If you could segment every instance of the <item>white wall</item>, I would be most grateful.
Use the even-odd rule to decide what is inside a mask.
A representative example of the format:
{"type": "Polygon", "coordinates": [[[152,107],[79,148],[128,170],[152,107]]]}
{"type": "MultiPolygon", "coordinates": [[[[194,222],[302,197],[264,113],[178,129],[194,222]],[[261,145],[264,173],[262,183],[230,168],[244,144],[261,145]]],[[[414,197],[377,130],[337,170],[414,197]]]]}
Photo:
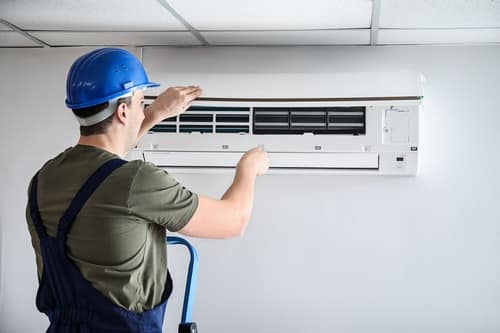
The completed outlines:
{"type": "MultiPolygon", "coordinates": [[[[253,218],[244,238],[227,241],[194,240],[200,254],[200,273],[194,316],[202,332],[484,332],[500,332],[500,214],[497,208],[500,192],[498,144],[500,140],[499,79],[500,46],[452,47],[406,47],[237,48],[148,48],[144,50],[144,61],[151,79],[170,73],[247,73],[379,71],[409,70],[422,72],[426,76],[425,109],[421,116],[421,174],[415,178],[355,176],[265,176],[258,180],[253,218]]],[[[76,123],[64,106],[64,79],[71,63],[84,49],[16,50],[0,50],[2,118],[0,125],[2,190],[0,194],[1,257],[0,286],[0,332],[42,332],[46,321],[33,306],[36,286],[34,259],[24,219],[25,192],[30,177],[43,161],[75,142],[77,135],[76,123]]],[[[220,195],[231,181],[229,176],[178,175],[178,179],[194,190],[204,194],[220,195]]],[[[169,307],[167,332],[175,332],[182,286],[180,250],[169,253],[177,291],[169,307]]]]}

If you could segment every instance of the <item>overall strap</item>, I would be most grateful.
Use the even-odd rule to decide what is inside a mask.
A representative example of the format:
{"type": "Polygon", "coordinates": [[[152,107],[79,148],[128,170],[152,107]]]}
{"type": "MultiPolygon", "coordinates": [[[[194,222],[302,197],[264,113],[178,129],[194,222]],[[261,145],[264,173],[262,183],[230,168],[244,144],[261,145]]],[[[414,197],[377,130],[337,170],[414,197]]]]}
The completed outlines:
{"type": "Polygon", "coordinates": [[[38,181],[39,171],[38,171],[33,178],[31,183],[31,187],[28,201],[30,210],[31,219],[40,240],[48,236],[43,226],[40,214],[38,209],[37,196],[38,181]]]}
{"type": "Polygon", "coordinates": [[[65,213],[61,218],[59,222],[57,235],[57,239],[61,240],[65,243],[66,236],[70,229],[77,215],[88,199],[102,182],[115,170],[127,162],[128,161],[116,158],[108,161],[98,168],[88,179],[81,188],[73,199],[65,213]]]}

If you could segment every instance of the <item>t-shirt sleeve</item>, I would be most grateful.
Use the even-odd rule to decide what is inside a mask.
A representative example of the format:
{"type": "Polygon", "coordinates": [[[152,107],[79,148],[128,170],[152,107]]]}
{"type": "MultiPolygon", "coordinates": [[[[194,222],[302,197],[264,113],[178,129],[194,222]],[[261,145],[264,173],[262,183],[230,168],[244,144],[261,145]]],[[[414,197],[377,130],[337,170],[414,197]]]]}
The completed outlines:
{"type": "Polygon", "coordinates": [[[164,226],[169,231],[175,232],[183,228],[190,220],[198,206],[198,195],[185,188],[165,171],[148,162],[142,162],[131,184],[128,205],[131,213],[140,219],[144,220],[164,226]]]}

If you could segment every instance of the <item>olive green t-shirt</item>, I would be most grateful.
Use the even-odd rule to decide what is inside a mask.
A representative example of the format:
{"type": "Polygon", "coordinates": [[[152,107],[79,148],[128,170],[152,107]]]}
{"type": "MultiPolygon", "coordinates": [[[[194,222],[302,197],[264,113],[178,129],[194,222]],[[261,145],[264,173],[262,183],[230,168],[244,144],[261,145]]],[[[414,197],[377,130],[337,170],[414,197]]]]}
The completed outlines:
{"type": "MultiPolygon", "coordinates": [[[[116,305],[135,312],[142,312],[152,308],[162,302],[167,277],[166,230],[176,232],[187,224],[193,215],[198,205],[198,196],[185,188],[165,171],[150,163],[135,159],[117,169],[104,180],[82,208],[75,220],[67,236],[67,255],[76,265],[86,280],[90,281],[93,286],[116,305]]],[[[55,237],[59,220],[77,192],[88,178],[105,162],[119,156],[92,146],[78,145],[68,149],[44,165],[40,171],[38,185],[38,206],[43,224],[49,236],[55,237]]],[[[39,279],[42,275],[43,268],[38,236],[35,231],[27,206],[26,215],[35,253],[39,279]]]]}

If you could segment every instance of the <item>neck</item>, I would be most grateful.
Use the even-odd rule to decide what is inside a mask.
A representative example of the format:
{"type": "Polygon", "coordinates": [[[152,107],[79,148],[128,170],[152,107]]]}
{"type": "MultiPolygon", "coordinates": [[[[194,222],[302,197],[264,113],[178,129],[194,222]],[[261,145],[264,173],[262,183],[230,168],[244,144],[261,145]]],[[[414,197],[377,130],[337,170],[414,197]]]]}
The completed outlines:
{"type": "Polygon", "coordinates": [[[92,146],[102,149],[119,156],[123,159],[126,154],[126,152],[121,145],[114,141],[108,136],[105,134],[100,135],[81,136],[77,144],[92,146]]]}

